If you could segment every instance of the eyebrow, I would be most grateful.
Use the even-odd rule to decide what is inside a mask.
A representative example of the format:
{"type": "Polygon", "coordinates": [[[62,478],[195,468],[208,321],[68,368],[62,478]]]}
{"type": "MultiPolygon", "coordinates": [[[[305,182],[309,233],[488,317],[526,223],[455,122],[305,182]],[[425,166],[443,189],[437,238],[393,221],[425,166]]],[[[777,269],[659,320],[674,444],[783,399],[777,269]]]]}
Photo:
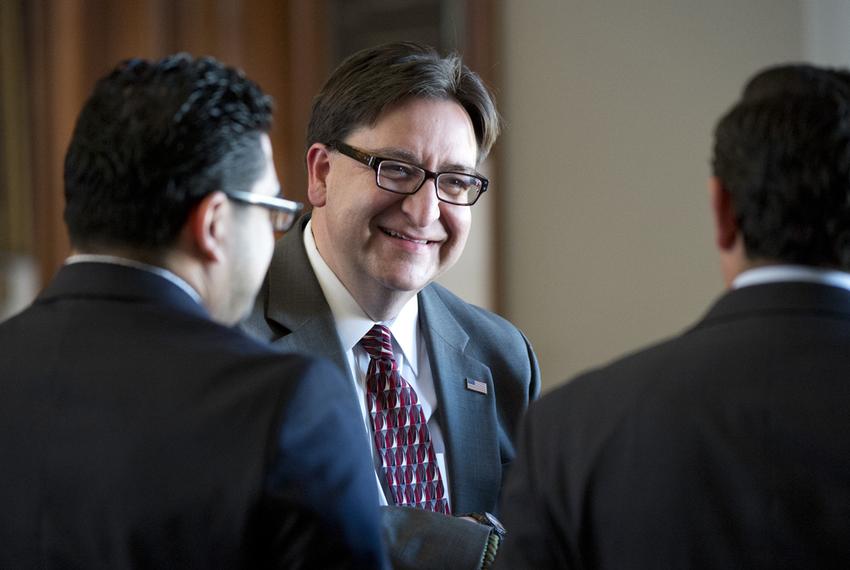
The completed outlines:
{"type": "MultiPolygon", "coordinates": [[[[380,159],[389,159],[407,162],[424,169],[417,157],[407,150],[391,147],[386,148],[380,148],[373,151],[366,151],[380,159]]],[[[441,164],[438,168],[437,172],[459,172],[474,175],[480,177],[485,177],[474,168],[457,163],[451,163],[449,164],[441,164]]]]}

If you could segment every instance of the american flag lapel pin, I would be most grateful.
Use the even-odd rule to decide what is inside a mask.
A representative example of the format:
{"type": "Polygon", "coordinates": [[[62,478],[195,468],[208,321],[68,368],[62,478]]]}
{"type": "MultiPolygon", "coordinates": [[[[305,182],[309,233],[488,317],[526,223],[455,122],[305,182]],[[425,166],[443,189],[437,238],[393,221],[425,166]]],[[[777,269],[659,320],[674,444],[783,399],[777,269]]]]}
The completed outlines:
{"type": "Polygon", "coordinates": [[[486,395],[488,391],[487,387],[487,383],[483,381],[467,378],[466,381],[466,389],[486,395]]]}

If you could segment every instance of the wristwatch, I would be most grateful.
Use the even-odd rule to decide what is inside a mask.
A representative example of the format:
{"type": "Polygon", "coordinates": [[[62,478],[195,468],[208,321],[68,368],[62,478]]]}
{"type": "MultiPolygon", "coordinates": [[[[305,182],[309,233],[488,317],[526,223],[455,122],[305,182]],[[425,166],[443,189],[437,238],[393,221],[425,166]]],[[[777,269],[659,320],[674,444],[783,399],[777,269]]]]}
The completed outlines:
{"type": "Polygon", "coordinates": [[[480,568],[486,570],[492,567],[499,547],[507,532],[499,520],[492,514],[487,511],[482,513],[468,513],[458,516],[471,518],[480,524],[490,527],[490,533],[484,551],[480,568]]]}

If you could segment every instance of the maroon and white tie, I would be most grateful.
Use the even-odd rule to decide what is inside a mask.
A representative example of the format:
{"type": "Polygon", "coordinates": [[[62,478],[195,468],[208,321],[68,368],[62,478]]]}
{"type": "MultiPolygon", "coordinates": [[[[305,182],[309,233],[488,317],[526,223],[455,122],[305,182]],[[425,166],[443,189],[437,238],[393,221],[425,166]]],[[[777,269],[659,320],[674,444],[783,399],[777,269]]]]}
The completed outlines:
{"type": "Polygon", "coordinates": [[[425,418],[414,389],[401,376],[392,352],[391,334],[387,326],[375,325],[359,342],[370,358],[366,379],[366,391],[372,422],[375,445],[381,460],[382,468],[395,504],[420,508],[441,513],[450,514],[441,475],[425,418]]]}

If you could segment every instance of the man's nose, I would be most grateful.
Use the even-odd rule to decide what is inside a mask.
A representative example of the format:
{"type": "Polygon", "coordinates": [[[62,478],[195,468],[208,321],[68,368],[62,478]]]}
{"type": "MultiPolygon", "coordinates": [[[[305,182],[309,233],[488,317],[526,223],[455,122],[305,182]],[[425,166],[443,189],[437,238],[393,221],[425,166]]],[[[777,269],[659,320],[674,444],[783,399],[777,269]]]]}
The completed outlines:
{"type": "Polygon", "coordinates": [[[437,198],[435,180],[432,178],[427,178],[417,192],[413,194],[405,196],[402,205],[402,210],[415,225],[419,227],[426,227],[432,223],[440,217],[439,199],[437,198]]]}

